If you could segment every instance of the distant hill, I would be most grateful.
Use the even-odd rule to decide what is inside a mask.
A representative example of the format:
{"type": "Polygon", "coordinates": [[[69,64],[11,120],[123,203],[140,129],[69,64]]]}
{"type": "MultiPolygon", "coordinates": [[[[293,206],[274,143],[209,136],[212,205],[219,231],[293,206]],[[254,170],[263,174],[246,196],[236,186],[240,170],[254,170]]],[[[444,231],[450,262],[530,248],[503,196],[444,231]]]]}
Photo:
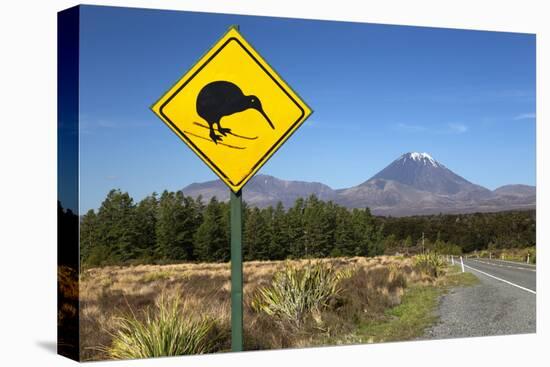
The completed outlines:
{"type": "MultiPolygon", "coordinates": [[[[272,176],[259,174],[253,177],[243,189],[243,196],[248,205],[262,207],[275,206],[280,200],[286,208],[292,206],[297,198],[304,197],[314,194],[324,201],[335,200],[337,195],[335,191],[328,186],[321,183],[298,181],[289,181],[276,178],[272,176]]],[[[218,180],[201,183],[195,183],[188,186],[183,189],[183,194],[195,197],[201,195],[207,202],[214,195],[220,200],[225,201],[229,200],[229,190],[225,184],[218,180]]]]}
{"type": "MultiPolygon", "coordinates": [[[[258,175],[252,178],[243,190],[244,199],[250,206],[267,207],[281,201],[286,208],[292,206],[297,198],[306,197],[313,194],[326,201],[330,200],[349,208],[360,208],[369,207],[374,214],[398,216],[441,213],[460,213],[481,211],[485,212],[518,209],[534,209],[536,202],[536,187],[525,185],[505,185],[493,191],[468,181],[450,170],[426,153],[411,152],[404,154],[365,182],[350,188],[335,190],[322,183],[284,180],[266,175],[258,175]]],[[[191,184],[183,189],[184,194],[195,197],[202,195],[206,202],[213,196],[223,201],[229,200],[228,189],[220,180],[191,184]]]]}
{"type": "Polygon", "coordinates": [[[515,184],[517,185],[508,185],[502,186],[494,190],[494,193],[500,196],[528,197],[536,195],[536,189],[534,186],[515,184]]]}

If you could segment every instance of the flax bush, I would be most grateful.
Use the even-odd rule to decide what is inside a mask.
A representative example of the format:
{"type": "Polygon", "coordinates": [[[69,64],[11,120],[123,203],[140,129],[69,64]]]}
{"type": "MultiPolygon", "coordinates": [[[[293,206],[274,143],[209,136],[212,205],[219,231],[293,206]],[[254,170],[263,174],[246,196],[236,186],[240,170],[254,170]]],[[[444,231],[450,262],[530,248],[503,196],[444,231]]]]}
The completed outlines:
{"type": "Polygon", "coordinates": [[[414,264],[417,269],[423,273],[433,277],[437,277],[441,275],[443,270],[446,265],[444,258],[436,253],[432,252],[428,252],[430,253],[416,255],[414,258],[414,264]]]}
{"type": "Polygon", "coordinates": [[[162,296],[157,301],[154,308],[148,308],[143,315],[143,319],[139,319],[133,312],[128,316],[118,317],[116,321],[117,331],[113,333],[112,345],[105,350],[113,359],[126,359],[145,358],[191,354],[201,354],[211,352],[215,346],[216,342],[215,330],[217,321],[210,317],[192,315],[188,307],[183,307],[180,298],[175,297],[169,298],[162,296]]]}
{"type": "Polygon", "coordinates": [[[327,306],[330,299],[338,295],[340,291],[339,284],[341,279],[351,276],[353,270],[351,269],[337,271],[330,265],[319,262],[310,263],[300,266],[286,264],[284,269],[276,272],[269,286],[258,288],[252,297],[251,308],[255,311],[287,321],[299,328],[307,315],[319,311],[327,306]]]}

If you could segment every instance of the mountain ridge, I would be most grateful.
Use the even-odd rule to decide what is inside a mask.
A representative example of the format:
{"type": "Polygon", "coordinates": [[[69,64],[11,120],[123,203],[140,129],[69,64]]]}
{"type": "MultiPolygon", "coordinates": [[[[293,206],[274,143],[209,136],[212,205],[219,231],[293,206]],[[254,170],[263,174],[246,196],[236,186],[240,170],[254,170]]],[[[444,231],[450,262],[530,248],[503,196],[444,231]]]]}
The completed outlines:
{"type": "MultiPolygon", "coordinates": [[[[520,184],[503,185],[494,190],[490,190],[467,180],[455,173],[426,153],[410,152],[405,153],[367,180],[357,185],[348,188],[334,189],[324,183],[281,179],[269,175],[261,174],[254,176],[243,189],[243,196],[248,205],[260,207],[275,206],[280,200],[286,209],[293,206],[296,199],[314,194],[321,200],[329,200],[349,208],[360,208],[369,207],[373,214],[399,216],[446,213],[466,213],[480,211],[497,211],[517,209],[533,209],[536,203],[536,187],[520,184]]],[[[192,183],[181,190],[186,195],[197,197],[201,195],[206,201],[215,196],[222,201],[229,201],[229,189],[219,180],[200,183],[192,183]]]]}

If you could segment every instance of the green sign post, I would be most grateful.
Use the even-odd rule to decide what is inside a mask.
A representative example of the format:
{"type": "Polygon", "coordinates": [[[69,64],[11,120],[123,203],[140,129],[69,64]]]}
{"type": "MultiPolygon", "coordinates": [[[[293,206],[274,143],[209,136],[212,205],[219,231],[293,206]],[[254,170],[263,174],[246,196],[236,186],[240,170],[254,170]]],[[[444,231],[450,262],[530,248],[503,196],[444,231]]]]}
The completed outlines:
{"type": "Polygon", "coordinates": [[[230,190],[230,213],[231,249],[231,329],[232,351],[243,351],[243,277],[242,254],[242,190],[235,193],[230,190]]]}

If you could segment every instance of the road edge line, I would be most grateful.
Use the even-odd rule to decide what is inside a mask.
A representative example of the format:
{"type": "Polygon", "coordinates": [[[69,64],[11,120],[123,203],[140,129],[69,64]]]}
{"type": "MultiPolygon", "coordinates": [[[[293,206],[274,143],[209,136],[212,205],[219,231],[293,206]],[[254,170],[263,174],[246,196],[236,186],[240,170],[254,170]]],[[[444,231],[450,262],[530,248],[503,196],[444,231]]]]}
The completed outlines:
{"type": "Polygon", "coordinates": [[[532,264],[524,262],[513,261],[497,259],[481,258],[475,258],[474,257],[470,258],[473,260],[485,259],[487,260],[500,262],[517,265],[523,265],[531,267],[536,268],[536,264],[532,264]]]}
{"type": "Polygon", "coordinates": [[[519,270],[523,270],[527,271],[536,272],[536,268],[530,268],[518,266],[514,266],[501,264],[488,262],[482,261],[478,259],[469,259],[472,261],[488,265],[492,266],[505,267],[519,270]]]}
{"type": "Polygon", "coordinates": [[[526,288],[506,280],[502,279],[480,270],[464,264],[464,267],[468,268],[483,274],[490,277],[508,284],[514,286],[518,288],[536,295],[536,291],[526,288]]]}

